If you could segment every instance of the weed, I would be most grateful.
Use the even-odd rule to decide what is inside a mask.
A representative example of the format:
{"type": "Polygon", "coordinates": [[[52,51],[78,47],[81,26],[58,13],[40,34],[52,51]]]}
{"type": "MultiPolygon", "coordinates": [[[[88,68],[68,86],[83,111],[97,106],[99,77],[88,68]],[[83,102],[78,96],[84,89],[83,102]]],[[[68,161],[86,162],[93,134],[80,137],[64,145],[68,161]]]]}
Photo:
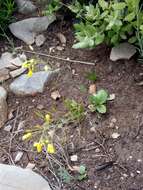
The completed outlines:
{"type": "Polygon", "coordinates": [[[93,112],[97,111],[98,112],[102,114],[106,113],[107,109],[106,110],[106,105],[105,105],[107,101],[108,97],[108,95],[106,91],[102,89],[103,90],[99,90],[96,94],[91,95],[89,98],[91,105],[90,104],[89,109],[93,112]]]}
{"type": "Polygon", "coordinates": [[[95,72],[91,72],[87,74],[86,78],[91,81],[94,82],[97,80],[97,76],[95,72]]]}
{"type": "Polygon", "coordinates": [[[67,116],[68,120],[72,122],[72,121],[76,121],[80,122],[84,117],[85,116],[84,107],[83,105],[78,103],[74,100],[67,99],[65,102],[65,105],[68,111],[67,116]]]}

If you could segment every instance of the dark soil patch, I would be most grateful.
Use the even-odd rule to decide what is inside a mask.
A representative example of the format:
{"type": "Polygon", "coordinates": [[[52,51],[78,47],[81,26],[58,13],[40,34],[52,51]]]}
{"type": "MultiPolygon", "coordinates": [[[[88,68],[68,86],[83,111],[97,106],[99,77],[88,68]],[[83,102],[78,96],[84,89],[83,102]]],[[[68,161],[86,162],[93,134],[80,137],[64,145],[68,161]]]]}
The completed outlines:
{"type": "MultiPolygon", "coordinates": [[[[136,79],[143,71],[143,67],[135,62],[135,60],[115,62],[112,62],[108,59],[110,50],[105,46],[101,46],[93,50],[74,50],[71,48],[74,39],[72,33],[70,25],[64,22],[53,24],[45,34],[47,40],[42,48],[33,47],[36,52],[49,53],[49,48],[61,45],[56,36],[57,31],[63,33],[67,39],[67,44],[63,51],[55,50],[52,54],[60,57],[93,62],[97,61],[95,66],[89,66],[81,64],[74,64],[66,62],[62,62],[55,59],[49,59],[42,57],[47,62],[54,68],[61,67],[61,73],[59,78],[46,87],[43,94],[39,94],[34,97],[27,97],[21,98],[9,93],[8,100],[9,111],[13,109],[14,118],[9,121],[16,131],[20,121],[26,121],[26,129],[41,122],[34,112],[38,110],[38,105],[43,105],[45,113],[55,109],[54,118],[64,115],[66,111],[64,107],[64,99],[71,98],[83,103],[87,107],[88,103],[88,89],[91,83],[86,77],[87,72],[96,71],[98,78],[96,85],[97,89],[103,88],[108,90],[109,94],[115,93],[116,97],[114,101],[108,102],[108,113],[98,118],[97,114],[88,114],[87,118],[80,124],[76,126],[72,125],[66,127],[68,142],[66,146],[67,155],[78,154],[78,161],[75,165],[85,164],[87,168],[88,179],[81,182],[77,182],[67,185],[63,184],[62,190],[91,190],[95,189],[102,190],[143,190],[143,102],[143,88],[136,85],[136,79]],[[62,99],[55,101],[51,99],[51,91],[58,90],[62,96],[62,99]],[[98,166],[114,160],[114,164],[109,164],[110,167],[106,167],[101,170],[97,171],[98,166]],[[120,137],[116,139],[110,137],[115,132],[119,133],[120,137]],[[87,90],[87,92],[83,92],[79,89],[83,84],[87,90]],[[111,124],[114,119],[114,125],[111,124]]],[[[24,167],[30,162],[35,163],[38,172],[53,181],[53,177],[48,170],[47,162],[44,155],[39,155],[31,150],[31,144],[22,142],[21,138],[22,134],[16,135],[12,142],[10,154],[8,152],[10,146],[9,141],[10,134],[1,129],[0,138],[0,163],[10,163],[18,150],[24,151],[24,155],[17,165],[24,167]]],[[[23,45],[23,49],[28,50],[27,46],[16,39],[15,40],[16,47],[23,45]]],[[[32,57],[33,55],[27,53],[27,56],[32,57]]]]}

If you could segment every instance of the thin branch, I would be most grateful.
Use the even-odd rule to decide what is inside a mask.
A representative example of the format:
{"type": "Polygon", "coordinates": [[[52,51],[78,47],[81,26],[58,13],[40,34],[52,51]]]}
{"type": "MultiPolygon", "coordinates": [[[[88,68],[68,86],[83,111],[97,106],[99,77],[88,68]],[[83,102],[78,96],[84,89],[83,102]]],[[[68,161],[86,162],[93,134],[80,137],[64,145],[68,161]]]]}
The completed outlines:
{"type": "Polygon", "coordinates": [[[74,63],[78,63],[88,65],[95,66],[96,62],[95,60],[95,63],[91,62],[89,62],[77,60],[68,59],[67,57],[67,59],[55,56],[43,53],[33,51],[21,50],[27,53],[33,54],[41,56],[49,57],[50,58],[57,59],[63,61],[74,63]]]}

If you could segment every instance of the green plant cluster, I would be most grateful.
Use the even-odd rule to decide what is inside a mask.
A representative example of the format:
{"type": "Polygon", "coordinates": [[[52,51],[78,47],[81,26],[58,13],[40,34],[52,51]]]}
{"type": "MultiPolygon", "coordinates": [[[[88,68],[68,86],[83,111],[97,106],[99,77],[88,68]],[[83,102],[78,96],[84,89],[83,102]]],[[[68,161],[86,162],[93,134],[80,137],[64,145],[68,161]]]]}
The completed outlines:
{"type": "Polygon", "coordinates": [[[121,1],[115,0],[108,1],[108,2],[104,0],[99,0],[97,4],[95,5],[91,4],[87,5],[82,5],[77,1],[73,4],[69,6],[69,9],[76,14],[77,18],[79,18],[81,22],[74,25],[76,33],[76,39],[79,42],[72,46],[75,48],[92,48],[102,43],[104,43],[112,45],[117,45],[119,42],[124,41],[128,41],[131,43],[137,43],[138,41],[137,30],[141,36],[143,33],[143,13],[139,7],[139,0],[125,0],[121,1]]]}
{"type": "Polygon", "coordinates": [[[5,31],[12,20],[13,18],[12,14],[13,14],[15,7],[14,0],[0,0],[0,34],[3,34],[4,30],[5,31]]]}

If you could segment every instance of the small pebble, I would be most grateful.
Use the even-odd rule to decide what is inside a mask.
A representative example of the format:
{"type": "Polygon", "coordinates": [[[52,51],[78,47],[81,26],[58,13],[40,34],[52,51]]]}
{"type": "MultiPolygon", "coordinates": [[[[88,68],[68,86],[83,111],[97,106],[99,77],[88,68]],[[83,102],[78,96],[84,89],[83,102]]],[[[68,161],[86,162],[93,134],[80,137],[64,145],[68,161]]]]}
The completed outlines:
{"type": "Polygon", "coordinates": [[[136,173],[139,174],[142,172],[138,170],[137,169],[136,173]]]}
{"type": "Polygon", "coordinates": [[[78,160],[78,156],[76,155],[72,155],[70,158],[72,162],[76,162],[78,160]]]}
{"type": "Polygon", "coordinates": [[[4,130],[8,132],[10,132],[12,128],[12,126],[10,125],[8,125],[4,127],[4,130]]]}
{"type": "Polygon", "coordinates": [[[16,156],[14,162],[15,160],[15,163],[20,161],[20,160],[22,157],[24,153],[20,151],[19,151],[16,156]]]}
{"type": "Polygon", "coordinates": [[[45,108],[44,107],[42,104],[38,104],[40,105],[37,105],[37,109],[41,110],[45,108]]]}

